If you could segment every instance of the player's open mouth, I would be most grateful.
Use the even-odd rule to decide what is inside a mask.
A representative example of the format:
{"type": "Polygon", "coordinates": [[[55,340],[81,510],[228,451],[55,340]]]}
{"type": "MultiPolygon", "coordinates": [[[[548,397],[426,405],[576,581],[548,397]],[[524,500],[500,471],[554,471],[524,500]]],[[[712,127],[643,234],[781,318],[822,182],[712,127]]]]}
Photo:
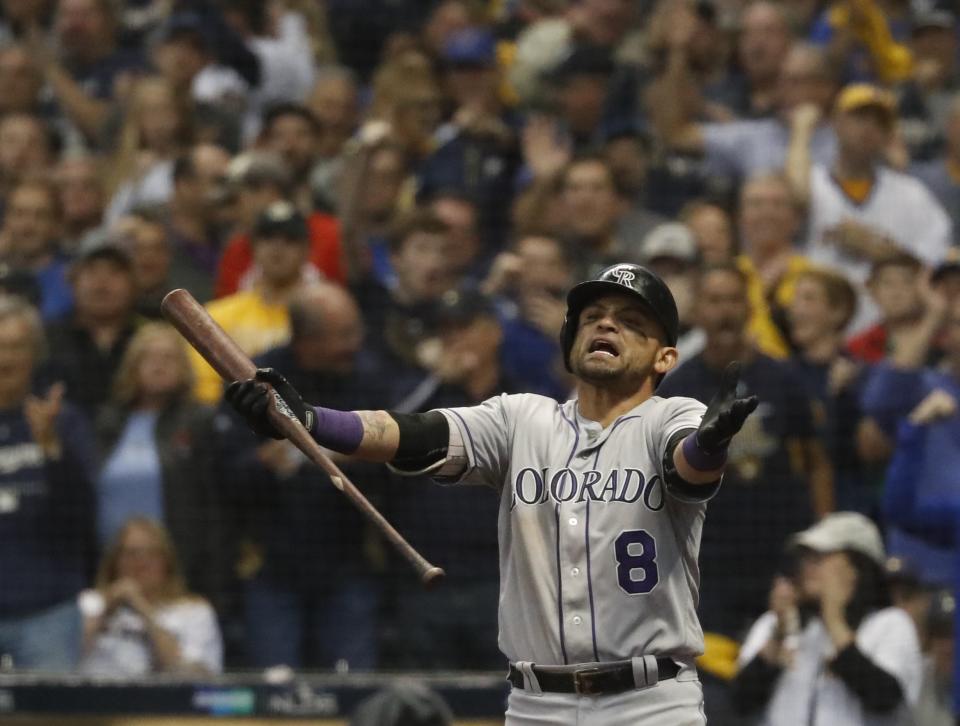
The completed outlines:
{"type": "Polygon", "coordinates": [[[614,344],[609,341],[601,339],[597,339],[592,341],[589,347],[588,353],[599,353],[613,357],[619,357],[619,352],[614,344]]]}

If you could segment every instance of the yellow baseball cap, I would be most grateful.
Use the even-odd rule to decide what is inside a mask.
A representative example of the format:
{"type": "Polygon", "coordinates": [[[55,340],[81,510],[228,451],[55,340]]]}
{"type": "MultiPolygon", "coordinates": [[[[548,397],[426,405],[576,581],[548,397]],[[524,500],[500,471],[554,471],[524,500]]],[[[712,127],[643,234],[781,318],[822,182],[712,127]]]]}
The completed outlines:
{"type": "Polygon", "coordinates": [[[835,107],[838,112],[849,112],[866,108],[876,108],[882,111],[889,123],[893,123],[897,115],[897,104],[894,95],[890,92],[880,87],[864,83],[858,83],[845,86],[837,98],[835,107]]]}

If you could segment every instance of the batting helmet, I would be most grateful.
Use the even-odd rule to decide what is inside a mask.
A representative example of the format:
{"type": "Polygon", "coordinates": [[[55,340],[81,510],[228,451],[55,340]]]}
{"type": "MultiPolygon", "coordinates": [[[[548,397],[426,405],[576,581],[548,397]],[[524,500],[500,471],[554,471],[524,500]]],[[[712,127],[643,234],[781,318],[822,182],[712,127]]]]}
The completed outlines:
{"type": "Polygon", "coordinates": [[[662,279],[649,269],[636,264],[620,263],[609,267],[600,272],[597,277],[574,286],[567,295],[567,311],[561,333],[561,344],[566,368],[571,370],[569,357],[577,331],[579,318],[583,309],[595,299],[604,295],[625,292],[633,294],[648,308],[665,332],[667,345],[675,346],[678,338],[679,318],[675,301],[671,292],[662,279]]]}

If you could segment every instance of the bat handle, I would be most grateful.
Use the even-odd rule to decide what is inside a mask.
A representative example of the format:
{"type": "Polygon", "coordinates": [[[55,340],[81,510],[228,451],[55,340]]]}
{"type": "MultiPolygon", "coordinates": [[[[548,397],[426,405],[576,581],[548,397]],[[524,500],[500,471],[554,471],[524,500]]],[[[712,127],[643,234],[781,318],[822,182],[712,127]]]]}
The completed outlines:
{"type": "Polygon", "coordinates": [[[332,483],[366,516],[394,549],[406,559],[418,574],[423,585],[427,587],[433,587],[445,574],[441,568],[435,566],[420,554],[395,528],[377,508],[372,505],[356,486],[325,453],[313,437],[293,414],[287,415],[277,408],[277,397],[271,397],[268,412],[271,423],[295,446],[320,468],[328,474],[332,483]]]}

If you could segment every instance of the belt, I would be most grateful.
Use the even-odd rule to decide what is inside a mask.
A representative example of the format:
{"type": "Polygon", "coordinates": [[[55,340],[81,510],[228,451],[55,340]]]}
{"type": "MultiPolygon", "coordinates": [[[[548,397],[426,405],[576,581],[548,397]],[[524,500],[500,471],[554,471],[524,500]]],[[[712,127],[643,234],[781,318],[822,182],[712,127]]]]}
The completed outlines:
{"type": "MultiPolygon", "coordinates": [[[[600,695],[621,693],[654,684],[638,684],[635,680],[633,662],[629,660],[582,666],[572,669],[565,667],[561,670],[555,667],[533,666],[532,670],[543,692],[574,693],[581,695],[600,695]]],[[[659,681],[675,678],[680,670],[680,666],[670,658],[656,657],[659,681]]],[[[526,688],[523,672],[511,663],[507,680],[515,687],[522,689],[526,688]]]]}

